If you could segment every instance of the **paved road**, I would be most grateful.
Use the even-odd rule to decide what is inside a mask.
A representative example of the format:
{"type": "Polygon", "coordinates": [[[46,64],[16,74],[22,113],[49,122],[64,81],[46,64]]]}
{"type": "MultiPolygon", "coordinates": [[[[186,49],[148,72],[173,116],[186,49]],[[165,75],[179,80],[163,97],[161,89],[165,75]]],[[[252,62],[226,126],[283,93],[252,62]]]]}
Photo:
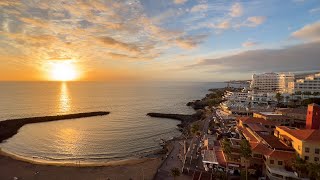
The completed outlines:
{"type": "MultiPolygon", "coordinates": [[[[183,151],[183,147],[179,144],[179,141],[174,141],[173,144],[173,149],[168,156],[168,157],[163,163],[159,169],[155,177],[155,180],[173,180],[173,178],[171,175],[171,169],[176,167],[180,169],[181,171],[182,165],[183,165],[181,161],[177,156],[179,154],[179,150],[183,151]]],[[[200,138],[194,136],[191,141],[189,149],[195,151],[191,154],[193,154],[193,159],[196,159],[196,162],[192,164],[186,165],[191,169],[204,170],[202,162],[202,157],[200,153],[197,159],[196,155],[196,151],[200,145],[200,138]],[[195,144],[195,148],[193,150],[193,144],[195,144]]],[[[209,116],[204,120],[204,125],[202,129],[203,133],[201,134],[207,134],[209,126],[209,124],[214,115],[213,114],[209,116]]],[[[184,180],[192,179],[192,177],[181,174],[182,175],[176,179],[186,179],[184,180]]]]}
{"type": "MultiPolygon", "coordinates": [[[[182,163],[181,160],[176,156],[179,154],[179,150],[183,151],[183,149],[181,145],[180,146],[179,141],[174,141],[173,144],[173,148],[171,152],[165,160],[159,169],[155,177],[155,180],[173,180],[173,178],[171,175],[171,169],[174,168],[179,168],[180,172],[182,167],[182,163]]],[[[175,179],[187,179],[185,180],[191,179],[191,177],[181,174],[181,176],[175,179]]]]}

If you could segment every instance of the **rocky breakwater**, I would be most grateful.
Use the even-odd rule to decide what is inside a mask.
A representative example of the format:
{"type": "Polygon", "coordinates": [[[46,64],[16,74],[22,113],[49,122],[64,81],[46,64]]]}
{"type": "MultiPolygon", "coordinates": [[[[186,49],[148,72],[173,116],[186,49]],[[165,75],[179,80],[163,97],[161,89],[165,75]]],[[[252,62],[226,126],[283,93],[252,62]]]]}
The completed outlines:
{"type": "Polygon", "coordinates": [[[182,121],[180,122],[182,123],[178,125],[178,127],[183,128],[187,127],[189,124],[202,118],[204,114],[202,110],[198,110],[197,112],[191,115],[180,114],[176,114],[160,113],[148,113],[147,115],[151,117],[164,118],[174,119],[182,121]]]}
{"type": "Polygon", "coordinates": [[[0,143],[5,140],[15,135],[21,127],[27,124],[45,122],[55,121],[60,120],[64,120],[80,118],[98,116],[108,115],[109,113],[110,112],[102,111],[98,111],[94,112],[88,112],[82,113],[70,114],[51,116],[33,117],[17,119],[12,119],[1,121],[0,122],[0,143]]]}

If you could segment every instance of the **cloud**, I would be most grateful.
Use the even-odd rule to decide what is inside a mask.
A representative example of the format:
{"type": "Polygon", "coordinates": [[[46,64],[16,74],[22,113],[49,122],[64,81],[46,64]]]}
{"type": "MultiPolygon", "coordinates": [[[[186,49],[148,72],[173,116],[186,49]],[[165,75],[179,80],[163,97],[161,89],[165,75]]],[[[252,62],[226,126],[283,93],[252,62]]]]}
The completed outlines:
{"type": "Polygon", "coordinates": [[[24,17],[20,18],[20,20],[28,25],[31,25],[36,27],[47,28],[49,24],[50,23],[41,20],[32,18],[27,18],[24,17]]]}
{"type": "Polygon", "coordinates": [[[223,21],[220,23],[214,26],[215,28],[220,29],[229,29],[230,27],[230,22],[228,20],[224,20],[226,21],[223,21]]]}
{"type": "Polygon", "coordinates": [[[292,33],[291,36],[302,40],[311,41],[319,41],[320,39],[320,22],[314,22],[316,23],[306,25],[300,29],[292,33]]]}
{"type": "Polygon", "coordinates": [[[316,8],[314,8],[309,10],[309,13],[316,13],[320,12],[320,7],[316,8]]]}
{"type": "Polygon", "coordinates": [[[247,20],[248,24],[246,25],[253,27],[257,26],[261,24],[265,21],[266,18],[262,16],[254,16],[252,17],[248,17],[247,20]]]}
{"type": "Polygon", "coordinates": [[[118,41],[110,37],[105,36],[103,37],[98,37],[97,39],[101,42],[103,43],[104,47],[111,48],[109,49],[124,51],[137,54],[141,52],[140,51],[138,47],[134,44],[125,43],[120,41],[118,41]]]}
{"type": "Polygon", "coordinates": [[[230,15],[232,17],[238,17],[242,16],[243,12],[243,9],[241,4],[240,3],[237,3],[233,4],[230,10],[229,16],[230,15]]]}
{"type": "Polygon", "coordinates": [[[191,8],[191,12],[197,12],[206,11],[208,9],[208,5],[206,4],[199,4],[197,5],[196,5],[191,8]]]}
{"type": "Polygon", "coordinates": [[[209,59],[204,59],[195,64],[190,65],[185,68],[194,68],[198,67],[210,69],[214,69],[211,71],[220,72],[228,72],[231,70],[234,72],[263,72],[286,71],[297,71],[318,70],[320,69],[319,58],[320,46],[320,42],[313,42],[315,43],[302,44],[294,46],[290,46],[282,49],[265,49],[245,51],[237,54],[232,55],[219,58],[209,59]]]}
{"type": "Polygon", "coordinates": [[[258,43],[253,41],[247,41],[241,44],[243,45],[241,46],[246,47],[252,47],[258,45],[258,43]]]}
{"type": "Polygon", "coordinates": [[[208,36],[206,35],[198,35],[196,36],[190,36],[180,37],[175,40],[175,43],[179,46],[185,49],[190,49],[194,48],[199,44],[203,42],[208,36]]]}
{"type": "Polygon", "coordinates": [[[174,0],[173,2],[176,4],[183,4],[187,2],[189,0],[174,0]]]}
{"type": "Polygon", "coordinates": [[[0,7],[3,6],[15,6],[20,5],[22,4],[18,1],[20,0],[1,0],[0,3],[0,7]]]}

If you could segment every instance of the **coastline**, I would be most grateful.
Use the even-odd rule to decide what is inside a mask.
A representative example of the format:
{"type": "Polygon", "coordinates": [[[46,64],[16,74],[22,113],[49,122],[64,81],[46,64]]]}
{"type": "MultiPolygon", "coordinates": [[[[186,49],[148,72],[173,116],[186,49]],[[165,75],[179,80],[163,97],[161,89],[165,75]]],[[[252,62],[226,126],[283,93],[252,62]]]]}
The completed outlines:
{"type": "Polygon", "coordinates": [[[11,179],[15,178],[22,179],[44,179],[48,180],[61,179],[107,179],[127,180],[131,178],[132,179],[153,179],[158,169],[162,162],[161,157],[151,158],[141,158],[125,160],[113,161],[106,163],[93,164],[89,165],[87,164],[83,165],[69,164],[55,164],[39,163],[32,161],[27,161],[26,159],[15,156],[2,151],[0,151],[0,179],[11,179]]]}
{"type": "MultiPolygon", "coordinates": [[[[27,179],[35,179],[34,175],[42,174],[46,175],[40,179],[97,179],[97,177],[103,177],[102,179],[142,179],[154,179],[158,169],[162,164],[164,162],[166,153],[162,154],[154,152],[143,157],[120,160],[112,160],[108,162],[86,163],[87,162],[75,163],[67,163],[42,160],[38,161],[39,159],[35,160],[6,152],[0,149],[0,164],[4,165],[0,167],[0,171],[6,173],[0,174],[0,179],[12,179],[16,173],[18,178],[27,179]],[[8,170],[10,166],[14,170],[8,170]],[[144,175],[139,174],[141,170],[144,175]],[[73,171],[67,175],[68,171],[73,171]],[[16,167],[18,170],[14,171],[16,167]],[[31,168],[25,168],[27,167],[33,167],[31,168]],[[59,174],[59,177],[55,174],[59,174]],[[103,170],[103,175],[101,175],[103,170]]],[[[169,140],[164,141],[163,150],[169,151],[170,147],[179,139],[184,135],[182,134],[169,140]]],[[[193,122],[193,120],[188,120],[185,125],[186,125],[186,129],[189,123],[193,122]]],[[[196,111],[203,108],[192,108],[196,111]]],[[[182,123],[183,119],[179,119],[182,123]]],[[[186,116],[192,116],[191,114],[186,116]]]]}
{"type": "Polygon", "coordinates": [[[0,147],[0,156],[3,156],[8,157],[12,159],[29,163],[33,164],[42,165],[56,166],[65,167],[108,167],[113,166],[130,165],[135,164],[142,163],[150,159],[155,159],[160,157],[149,158],[151,157],[130,158],[128,159],[116,160],[112,160],[105,162],[94,162],[76,161],[75,159],[74,163],[70,162],[57,162],[43,159],[39,158],[32,159],[27,157],[20,156],[9,152],[3,151],[0,147]]]}

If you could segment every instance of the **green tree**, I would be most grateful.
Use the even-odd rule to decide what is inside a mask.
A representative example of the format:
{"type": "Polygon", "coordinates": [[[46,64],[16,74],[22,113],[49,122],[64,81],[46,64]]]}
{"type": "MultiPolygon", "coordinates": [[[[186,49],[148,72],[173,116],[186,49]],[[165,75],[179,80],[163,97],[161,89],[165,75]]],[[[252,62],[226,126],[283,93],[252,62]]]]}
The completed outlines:
{"type": "Polygon", "coordinates": [[[231,152],[232,152],[231,145],[230,141],[226,138],[224,138],[222,142],[222,148],[224,153],[226,154],[227,158],[230,158],[231,152]]]}
{"type": "Polygon", "coordinates": [[[295,92],[296,95],[301,95],[303,93],[300,91],[295,92]]]}
{"type": "Polygon", "coordinates": [[[319,180],[320,178],[320,171],[319,173],[320,165],[318,164],[313,163],[309,163],[307,164],[308,172],[308,177],[310,177],[310,179],[319,180]]]}
{"type": "Polygon", "coordinates": [[[285,97],[287,104],[290,98],[290,96],[287,96],[285,97]]]}
{"type": "Polygon", "coordinates": [[[246,173],[246,180],[248,179],[248,171],[247,173],[248,166],[247,168],[248,164],[247,162],[250,157],[251,157],[252,153],[251,147],[249,143],[246,139],[242,139],[244,140],[241,140],[240,146],[240,150],[241,156],[242,157],[244,158],[246,162],[245,161],[246,173]]]}
{"type": "Polygon", "coordinates": [[[172,175],[174,179],[179,176],[180,176],[180,170],[179,169],[175,167],[176,168],[172,168],[171,171],[171,175],[172,175]]]}
{"type": "Polygon", "coordinates": [[[307,165],[306,161],[302,159],[297,155],[293,161],[292,165],[294,169],[294,170],[298,172],[298,174],[302,174],[302,173],[307,171],[307,165]]]}
{"type": "Polygon", "coordinates": [[[277,100],[278,105],[283,98],[283,96],[279,93],[278,92],[275,96],[275,97],[277,100]]]}

